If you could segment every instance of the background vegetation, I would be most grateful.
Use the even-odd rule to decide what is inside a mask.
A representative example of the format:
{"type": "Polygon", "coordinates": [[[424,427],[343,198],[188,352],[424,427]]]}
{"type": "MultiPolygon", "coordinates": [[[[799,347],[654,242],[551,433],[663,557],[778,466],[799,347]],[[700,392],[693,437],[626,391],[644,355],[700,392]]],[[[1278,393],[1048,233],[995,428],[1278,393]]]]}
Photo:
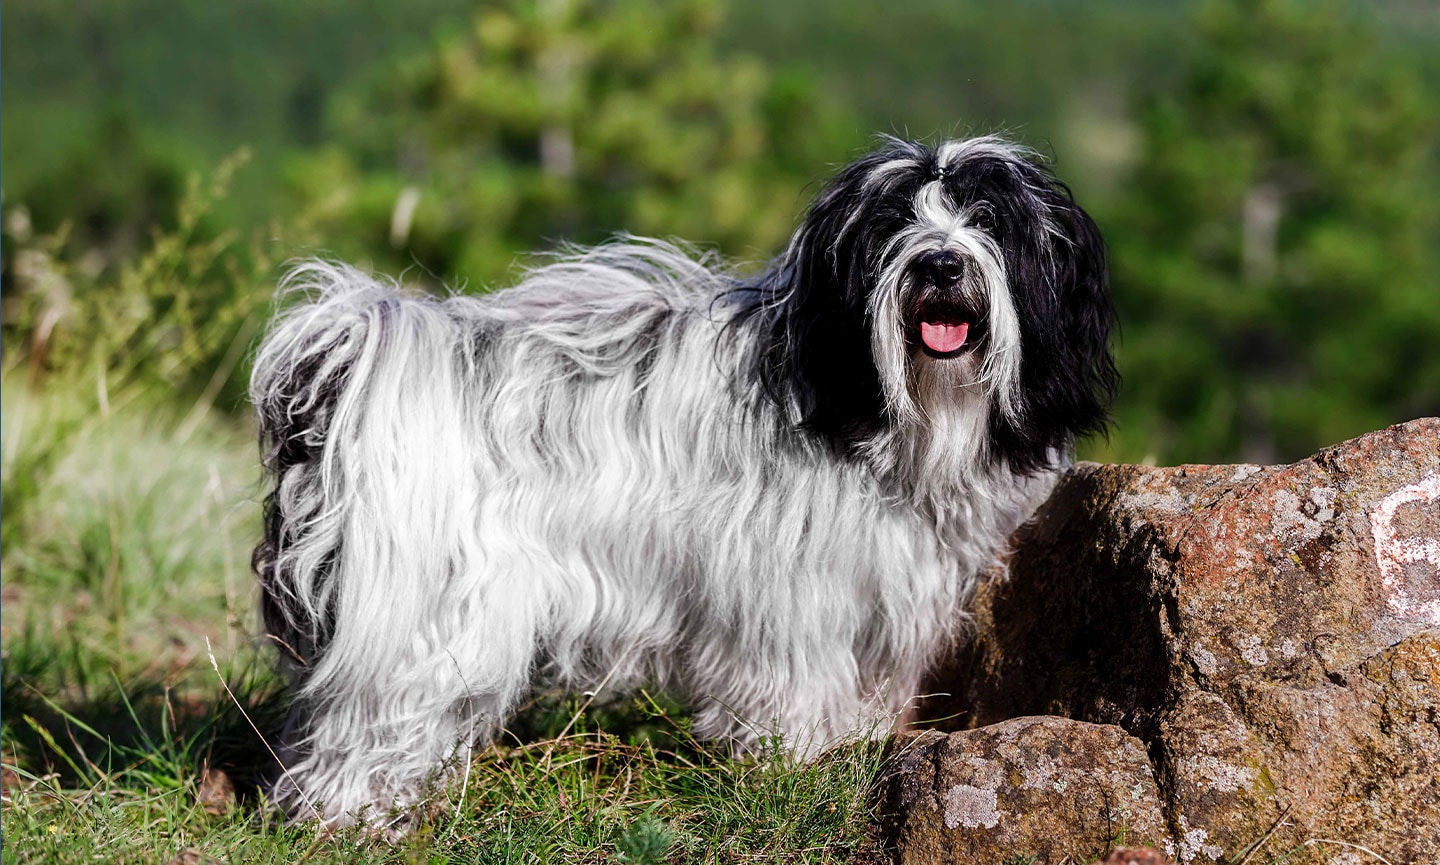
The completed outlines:
{"type": "MultiPolygon", "coordinates": [[[[866,147],[875,131],[928,138],[1003,130],[1045,152],[1107,234],[1124,335],[1118,351],[1125,382],[1110,438],[1084,444],[1082,456],[1127,461],[1287,461],[1366,430],[1440,410],[1440,14],[1429,0],[1148,0],[1023,0],[1005,3],[715,0],[337,0],[176,3],[165,0],[11,0],[0,30],[3,168],[3,443],[5,859],[88,861],[102,836],[117,861],[153,861],[189,850],[190,862],[345,857],[343,844],[253,822],[206,768],[222,768],[245,800],[267,755],[240,710],[271,733],[278,708],[257,640],[246,553],[257,531],[255,465],[243,395],[248,350],[269,312],[270,290],[282,261],[306,253],[339,254],[429,285],[502,286],[531,255],[564,241],[595,242],[619,230],[685,237],[757,267],[782,243],[819,179],[866,147]]],[[[372,855],[402,861],[741,859],[764,855],[824,861],[864,853],[864,789],[873,754],[812,768],[733,765],[687,741],[683,718],[655,703],[616,704],[600,716],[550,700],[526,716],[513,740],[476,764],[483,777],[409,846],[372,855]]]]}

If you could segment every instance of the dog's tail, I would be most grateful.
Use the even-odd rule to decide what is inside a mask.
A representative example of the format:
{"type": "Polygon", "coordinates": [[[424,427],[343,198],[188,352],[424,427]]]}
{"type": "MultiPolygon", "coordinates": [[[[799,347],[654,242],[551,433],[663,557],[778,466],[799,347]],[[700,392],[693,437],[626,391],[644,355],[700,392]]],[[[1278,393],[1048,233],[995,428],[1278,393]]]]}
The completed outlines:
{"type": "Polygon", "coordinates": [[[412,294],[347,266],[325,262],[307,262],[292,269],[280,286],[282,297],[301,293],[310,299],[283,312],[256,352],[249,395],[258,414],[262,462],[273,487],[264,505],[264,536],[252,558],[263,592],[262,608],[268,632],[311,685],[324,686],[314,662],[327,651],[367,653],[366,641],[385,646],[421,612],[411,608],[454,545],[456,520],[465,518],[456,467],[439,463],[465,451],[458,413],[467,333],[447,304],[412,294]],[[347,633],[337,633],[337,622],[346,622],[347,633]],[[423,481],[426,494],[413,495],[423,481]]]}

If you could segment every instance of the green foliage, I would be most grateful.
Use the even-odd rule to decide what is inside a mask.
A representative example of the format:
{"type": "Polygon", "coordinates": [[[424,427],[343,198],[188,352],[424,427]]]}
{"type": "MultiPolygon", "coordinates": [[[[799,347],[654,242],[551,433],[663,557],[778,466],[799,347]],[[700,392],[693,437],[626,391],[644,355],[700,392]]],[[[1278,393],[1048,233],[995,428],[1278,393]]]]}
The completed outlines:
{"type": "MultiPolygon", "coordinates": [[[[1368,428],[1437,410],[1435,218],[1434,119],[1440,87],[1440,27],[1422,3],[1082,2],[899,5],[879,15],[856,0],[687,0],[679,5],[629,0],[443,0],[179,5],[158,0],[88,0],[67,6],[20,0],[6,6],[3,151],[7,211],[26,207],[36,236],[64,238],[72,294],[88,294],[97,275],[149,248],[152,227],[174,232],[187,174],[249,140],[257,157],[241,182],[189,232],[193,241],[250,235],[261,214],[296,214],[309,246],[393,270],[418,269],[460,285],[505,282],[511,261],[560,241],[592,242],[622,230],[687,238],[754,262],[774,252],[806,200],[806,187],[852,153],[872,129],[918,135],[1007,130],[1050,153],[1110,239],[1122,310],[1126,380],[1115,438],[1086,452],[1117,459],[1286,459],[1368,428]]],[[[33,243],[6,233],[6,347],[14,352],[16,266],[33,243]]],[[[258,252],[286,257],[300,250],[293,226],[258,252]]],[[[237,405],[240,389],[225,382],[218,403],[237,405]]]]}
{"type": "Polygon", "coordinates": [[[349,252],[386,255],[390,267],[416,263],[430,273],[456,283],[500,281],[518,256],[550,241],[596,242],[618,231],[683,237],[751,257],[771,254],[790,231],[799,208],[801,183],[853,146],[836,115],[799,79],[773,76],[756,60],[722,53],[714,46],[720,20],[711,2],[542,0],[481,3],[468,30],[441,39],[429,53],[401,66],[380,86],[340,103],[333,116],[339,144],[297,162],[291,173],[308,215],[324,237],[359,241],[349,252]]]}
{"type": "Polygon", "coordinates": [[[275,215],[282,190],[278,174],[288,148],[315,145],[322,135],[323,106],[336,90],[369,73],[376,59],[423,47],[435,27],[463,19],[470,0],[307,0],[251,0],[241,3],[192,3],[169,0],[11,0],[5,4],[0,40],[5,72],[0,78],[5,196],[8,203],[27,202],[39,233],[54,232],[64,220],[77,223],[73,236],[111,248],[120,237],[142,244],[154,223],[169,223],[190,172],[207,171],[242,144],[255,151],[255,168],[221,205],[227,225],[247,225],[275,215]]]}
{"type": "Polygon", "coordinates": [[[3,331],[7,377],[24,368],[31,386],[94,396],[82,408],[96,412],[137,400],[169,407],[193,399],[190,414],[197,419],[218,404],[227,409],[243,404],[245,355],[270,309],[284,228],[273,223],[243,239],[239,230],[218,228],[210,220],[216,204],[226,199],[234,177],[249,157],[244,150],[223,162],[207,183],[194,175],[187,182],[170,229],[156,229],[142,252],[101,248],[70,242],[71,224],[63,223],[55,234],[37,235],[26,207],[8,208],[4,221],[6,255],[0,277],[5,299],[3,331]]]}
{"type": "Polygon", "coordinates": [[[6,608],[3,613],[7,634],[38,628],[46,640],[75,640],[80,649],[125,673],[140,672],[123,664],[132,651],[140,654],[143,669],[170,652],[183,660],[196,656],[207,634],[217,640],[252,617],[248,560],[257,513],[251,488],[258,477],[249,436],[210,417],[175,418],[170,408],[156,409],[142,402],[112,406],[105,412],[89,411],[86,397],[60,388],[37,394],[19,383],[8,383],[4,390],[3,473],[6,608]]]}
{"type": "Polygon", "coordinates": [[[1379,50],[1372,21],[1356,8],[1337,2],[1215,0],[1202,5],[1195,23],[1202,41],[1178,91],[1151,94],[1142,113],[1144,146],[1130,194],[1110,225],[1114,276],[1126,336],[1120,359],[1125,381],[1117,447],[1121,454],[1207,461],[1237,457],[1264,462],[1297,459],[1318,447],[1399,420],[1440,411],[1440,264],[1434,245],[1440,229],[1433,144],[1437,134],[1436,103],[1407,61],[1379,50]]]}
{"type": "Polygon", "coordinates": [[[628,865],[659,865],[666,862],[666,854],[676,842],[676,835],[666,822],[648,814],[639,818],[620,834],[616,842],[620,860],[628,865]]]}
{"type": "Polygon", "coordinates": [[[214,699],[219,682],[206,660],[210,645],[218,652],[248,713],[272,730],[278,725],[274,683],[256,672],[255,606],[247,564],[257,517],[252,487],[256,476],[251,438],[217,415],[182,411],[152,398],[113,399],[97,410],[98,393],[56,376],[45,376],[42,388],[31,388],[24,367],[7,371],[3,395],[4,601],[0,614],[5,636],[0,691],[5,712],[0,741],[6,785],[6,862],[83,861],[102,854],[109,861],[154,861],[175,827],[193,832],[209,819],[194,796],[196,778],[205,764],[247,767],[252,776],[265,765],[260,745],[234,704],[214,699]]]}
{"type": "Polygon", "coordinates": [[[110,264],[66,242],[67,231],[36,237],[22,208],[6,212],[3,460],[0,464],[6,601],[3,610],[8,664],[14,634],[56,648],[55,657],[69,659],[51,683],[62,690],[111,673],[128,677],[154,667],[187,666],[207,635],[232,645],[253,606],[247,565],[257,511],[250,492],[258,476],[250,435],[212,408],[241,398],[244,354],[270,307],[269,262],[262,244],[240,245],[233,232],[207,233],[201,228],[212,203],[223,196],[240,159],[224,164],[208,185],[192,179],[171,230],[156,233],[147,252],[110,264]]]}
{"type": "Polygon", "coordinates": [[[30,219],[43,232],[61,229],[68,248],[112,261],[136,253],[149,239],[149,231],[174,229],[178,203],[186,192],[183,148],[177,141],[141,128],[132,116],[112,110],[100,116],[65,118],[66,140],[71,140],[72,129],[84,130],[72,139],[88,143],[56,147],[19,174],[24,178],[18,185],[9,176],[16,159],[6,159],[7,194],[18,188],[36,193],[25,197],[30,219]],[[105,141],[103,149],[87,142],[105,141]]]}
{"type": "Polygon", "coordinates": [[[1174,2],[1113,2],[1090,0],[1011,0],[1004,2],[929,2],[888,4],[881,13],[871,0],[731,0],[726,43],[759,54],[777,67],[804,66],[825,82],[826,92],[859,113],[864,129],[916,137],[979,134],[1002,131],[1058,158],[1063,174],[1085,201],[1112,185],[1129,154],[1131,134],[1124,96],[1134,82],[1173,82],[1176,46],[1184,40],[1182,8],[1174,2]]]}

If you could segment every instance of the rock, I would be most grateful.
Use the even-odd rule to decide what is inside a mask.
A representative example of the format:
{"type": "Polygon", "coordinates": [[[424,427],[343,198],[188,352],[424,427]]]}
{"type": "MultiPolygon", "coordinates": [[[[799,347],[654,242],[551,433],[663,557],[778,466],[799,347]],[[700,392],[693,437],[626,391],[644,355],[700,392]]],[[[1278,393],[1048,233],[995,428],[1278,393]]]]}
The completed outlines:
{"type": "Polygon", "coordinates": [[[1158,843],[1167,838],[1160,803],[1143,744],[1117,727],[1051,717],[1017,718],[977,730],[947,734],[934,731],[897,737],[891,747],[890,769],[881,785],[882,833],[901,863],[954,863],[966,865],[997,865],[1017,857],[1034,856],[1037,862],[1092,861],[1111,847],[1119,836],[1138,843],[1158,843]]]}
{"type": "Polygon", "coordinates": [[[1036,518],[1016,535],[1007,579],[993,579],[976,597],[976,637],[927,688],[952,695],[924,708],[930,718],[958,714],[959,725],[973,728],[1024,715],[1047,714],[1120,727],[1142,742],[1153,759],[1172,843],[1168,849],[1182,864],[1235,857],[1263,838],[1269,844],[1257,862],[1294,850],[1290,863],[1327,861],[1344,850],[1318,838],[1362,846],[1394,863],[1440,862],[1440,419],[1423,419],[1360,437],[1288,466],[1076,466],[1036,518]]]}
{"type": "Polygon", "coordinates": [[[236,789],[233,782],[224,771],[207,767],[203,769],[197,784],[196,797],[205,812],[214,815],[226,814],[236,803],[236,789]]]}

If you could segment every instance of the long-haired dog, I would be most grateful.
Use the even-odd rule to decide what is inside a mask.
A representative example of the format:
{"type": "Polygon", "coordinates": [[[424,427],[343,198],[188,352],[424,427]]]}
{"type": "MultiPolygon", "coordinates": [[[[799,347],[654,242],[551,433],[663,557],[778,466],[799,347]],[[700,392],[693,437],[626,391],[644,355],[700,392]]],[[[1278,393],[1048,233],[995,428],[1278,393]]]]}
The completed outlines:
{"type": "Polygon", "coordinates": [[[802,756],[895,717],[914,694],[925,667],[954,634],[977,574],[1050,489],[1076,438],[1101,428],[1117,379],[1107,343],[1113,320],[1102,240],[1093,222],[1030,152],[991,136],[930,146],[893,140],[842,170],[822,190],[786,248],[761,276],[741,279],[666,242],[632,239],[582,251],[530,272],[517,287],[484,296],[422,297],[336,264],[304,264],[288,281],[311,298],[283,314],[258,351],[250,393],[260,418],[264,465],[275,481],[255,562],[268,629],[290,658],[295,700],[276,797],[297,815],[381,823],[502,725],[535,679],[584,690],[651,682],[689,696],[695,733],[744,750],[773,735],[802,756]]]}

